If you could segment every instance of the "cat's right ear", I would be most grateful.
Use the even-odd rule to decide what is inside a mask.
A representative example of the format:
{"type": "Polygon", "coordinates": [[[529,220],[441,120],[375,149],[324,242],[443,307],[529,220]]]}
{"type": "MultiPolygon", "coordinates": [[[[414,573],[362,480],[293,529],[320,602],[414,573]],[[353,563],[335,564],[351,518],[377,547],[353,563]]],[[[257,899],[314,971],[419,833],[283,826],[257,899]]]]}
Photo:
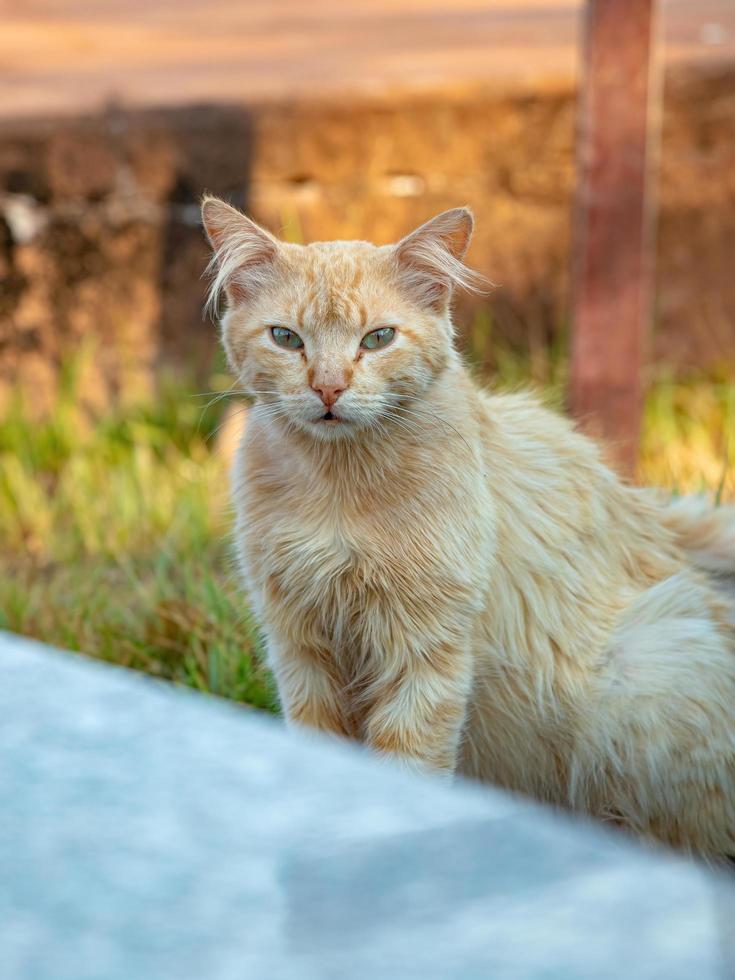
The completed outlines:
{"type": "Polygon", "coordinates": [[[401,281],[419,303],[439,311],[444,310],[455,287],[479,292],[486,283],[484,277],[464,265],[462,261],[469,245],[474,223],[472,212],[467,208],[454,208],[435,216],[403,239],[395,247],[395,256],[401,281]]]}
{"type": "Polygon", "coordinates": [[[212,279],[207,301],[207,310],[216,311],[220,295],[224,292],[231,305],[246,302],[260,288],[272,278],[279,251],[279,241],[250,219],[227,203],[215,197],[205,195],[201,207],[202,221],[208,238],[213,250],[213,256],[207,271],[212,279]]]}

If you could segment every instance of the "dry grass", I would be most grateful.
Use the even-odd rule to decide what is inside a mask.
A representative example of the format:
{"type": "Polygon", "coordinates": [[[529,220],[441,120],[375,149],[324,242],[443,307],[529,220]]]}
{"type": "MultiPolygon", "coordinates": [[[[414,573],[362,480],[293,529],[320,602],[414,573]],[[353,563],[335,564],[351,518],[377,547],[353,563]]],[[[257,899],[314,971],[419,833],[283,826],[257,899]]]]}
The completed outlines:
{"type": "Polygon", "coordinates": [[[668,487],[683,493],[703,492],[711,494],[715,502],[735,498],[735,380],[678,382],[671,380],[660,380],[651,387],[646,404],[640,466],[640,482],[668,487]]]}

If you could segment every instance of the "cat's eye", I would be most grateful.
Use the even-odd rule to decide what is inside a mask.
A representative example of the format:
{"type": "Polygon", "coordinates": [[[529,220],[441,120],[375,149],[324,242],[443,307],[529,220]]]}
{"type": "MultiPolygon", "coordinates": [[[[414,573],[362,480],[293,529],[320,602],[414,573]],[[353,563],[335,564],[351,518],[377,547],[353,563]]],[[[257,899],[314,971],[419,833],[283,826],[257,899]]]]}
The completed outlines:
{"type": "Polygon", "coordinates": [[[296,350],[304,347],[303,341],[297,333],[287,328],[280,326],[272,326],[270,331],[273,341],[279,346],[286,349],[296,350]]]}
{"type": "Polygon", "coordinates": [[[396,331],[393,327],[383,327],[372,331],[365,335],[362,340],[360,346],[364,349],[371,350],[375,350],[383,348],[389,345],[393,339],[396,331]]]}

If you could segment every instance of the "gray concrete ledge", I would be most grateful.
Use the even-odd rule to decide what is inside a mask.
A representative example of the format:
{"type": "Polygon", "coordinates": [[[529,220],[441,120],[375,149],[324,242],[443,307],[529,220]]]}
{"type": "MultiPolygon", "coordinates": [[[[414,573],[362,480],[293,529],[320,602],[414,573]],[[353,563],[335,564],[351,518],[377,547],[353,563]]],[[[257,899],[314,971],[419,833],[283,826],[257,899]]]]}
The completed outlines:
{"type": "Polygon", "coordinates": [[[687,980],[734,976],[735,892],[726,877],[489,789],[454,786],[406,775],[356,749],[287,732],[274,719],[0,633],[0,977],[4,980],[304,980],[312,978],[560,978],[659,978],[687,980]]]}

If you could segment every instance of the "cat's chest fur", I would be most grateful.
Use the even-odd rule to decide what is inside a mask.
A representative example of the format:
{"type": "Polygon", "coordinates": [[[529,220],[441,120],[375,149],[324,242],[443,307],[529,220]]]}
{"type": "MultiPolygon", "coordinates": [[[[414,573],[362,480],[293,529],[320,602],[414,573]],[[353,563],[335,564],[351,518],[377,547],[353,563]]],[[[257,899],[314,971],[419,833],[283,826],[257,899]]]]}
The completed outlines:
{"type": "MultiPolygon", "coordinates": [[[[350,512],[340,500],[326,495],[317,499],[303,499],[286,507],[278,507],[277,492],[254,488],[246,497],[242,512],[244,545],[250,565],[263,585],[268,583],[281,591],[283,600],[308,603],[322,602],[334,592],[344,601],[353,601],[343,589],[349,587],[351,596],[358,597],[370,591],[390,589],[404,579],[417,579],[416,563],[421,555],[424,569],[443,564],[439,536],[430,522],[420,519],[407,508],[398,508],[389,513],[350,512]]],[[[390,503],[375,501],[375,509],[390,507],[390,503]]]]}
{"type": "Polygon", "coordinates": [[[370,646],[369,631],[389,633],[397,622],[420,638],[429,609],[439,614],[445,600],[477,610],[479,601],[477,558],[484,537],[479,508],[467,505],[458,513],[452,485],[437,479],[438,492],[426,498],[401,494],[388,482],[383,486],[372,485],[363,492],[345,493],[345,488],[317,482],[301,489],[297,478],[287,472],[252,465],[243,467],[235,500],[238,513],[238,545],[253,604],[260,619],[289,642],[308,633],[308,642],[334,650],[348,643],[370,646]]]}

